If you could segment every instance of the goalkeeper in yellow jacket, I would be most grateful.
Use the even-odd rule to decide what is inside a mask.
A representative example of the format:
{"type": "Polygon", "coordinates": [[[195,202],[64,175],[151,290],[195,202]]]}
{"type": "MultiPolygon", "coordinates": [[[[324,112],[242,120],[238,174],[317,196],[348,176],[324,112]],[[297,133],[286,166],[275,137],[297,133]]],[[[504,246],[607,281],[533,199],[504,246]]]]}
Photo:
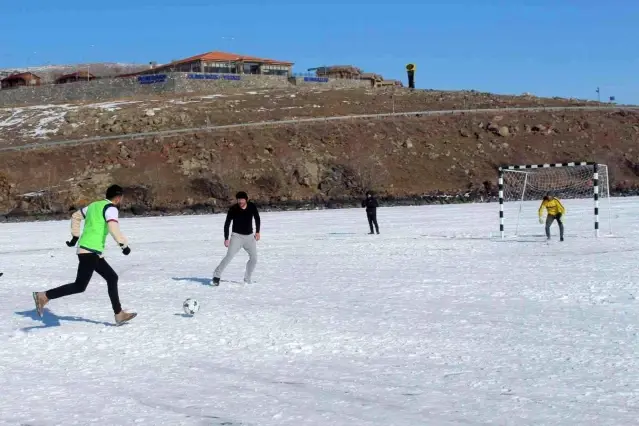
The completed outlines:
{"type": "Polygon", "coordinates": [[[540,224],[544,223],[542,216],[544,208],[547,210],[547,215],[545,223],[545,232],[548,240],[550,240],[550,228],[554,221],[557,220],[560,231],[560,241],[564,241],[564,226],[562,218],[566,211],[565,208],[558,198],[556,198],[548,192],[544,197],[538,211],[540,224]]]}

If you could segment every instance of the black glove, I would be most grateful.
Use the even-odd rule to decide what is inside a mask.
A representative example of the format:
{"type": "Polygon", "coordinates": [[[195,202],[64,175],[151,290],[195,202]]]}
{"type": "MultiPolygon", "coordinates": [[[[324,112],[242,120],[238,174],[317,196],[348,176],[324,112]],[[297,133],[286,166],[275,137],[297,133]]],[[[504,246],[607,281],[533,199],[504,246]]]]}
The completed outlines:
{"type": "Polygon", "coordinates": [[[79,238],[74,236],[73,236],[71,240],[66,242],[66,245],[69,247],[74,247],[76,244],[79,238]]]}
{"type": "Polygon", "coordinates": [[[122,244],[120,244],[120,247],[122,247],[122,253],[125,255],[129,255],[131,251],[130,247],[126,246],[125,246],[122,244]]]}

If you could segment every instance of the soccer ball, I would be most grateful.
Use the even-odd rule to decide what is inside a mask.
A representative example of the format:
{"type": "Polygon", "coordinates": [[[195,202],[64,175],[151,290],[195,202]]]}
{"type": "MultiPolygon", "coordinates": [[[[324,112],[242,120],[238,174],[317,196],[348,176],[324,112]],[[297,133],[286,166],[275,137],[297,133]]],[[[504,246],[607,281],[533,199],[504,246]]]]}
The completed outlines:
{"type": "Polygon", "coordinates": [[[188,298],[183,302],[183,306],[184,312],[188,315],[193,315],[197,312],[199,311],[199,305],[198,301],[194,299],[188,298]]]}

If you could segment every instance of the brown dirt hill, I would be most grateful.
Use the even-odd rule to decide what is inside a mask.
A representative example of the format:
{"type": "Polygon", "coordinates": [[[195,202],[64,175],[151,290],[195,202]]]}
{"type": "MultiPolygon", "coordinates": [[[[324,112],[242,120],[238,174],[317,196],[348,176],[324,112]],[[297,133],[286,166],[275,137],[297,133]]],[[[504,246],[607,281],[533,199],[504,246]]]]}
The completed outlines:
{"type": "MultiPolygon", "coordinates": [[[[401,117],[336,121],[210,132],[201,131],[168,137],[159,137],[0,153],[0,210],[10,217],[63,213],[101,195],[107,185],[115,181],[128,188],[127,208],[135,213],[207,211],[227,206],[236,190],[243,189],[262,204],[283,205],[300,203],[323,204],[340,203],[360,197],[363,191],[372,188],[388,199],[401,199],[448,194],[494,195],[497,165],[505,163],[530,163],[592,160],[610,165],[612,185],[618,192],[639,187],[639,114],[634,109],[601,111],[525,112],[501,111],[454,115],[401,117]]],[[[334,99],[342,104],[345,99],[334,94],[334,99]]]]}
{"type": "Polygon", "coordinates": [[[326,90],[314,88],[292,88],[283,90],[237,91],[205,96],[192,94],[179,97],[163,97],[133,99],[91,104],[72,104],[9,108],[0,108],[0,146],[15,146],[35,140],[56,140],[138,133],[164,130],[268,121],[364,114],[442,110],[481,109],[524,107],[596,106],[601,104],[578,100],[540,98],[532,96],[500,96],[486,93],[468,92],[417,91],[386,89],[365,90],[361,89],[326,90]]]}

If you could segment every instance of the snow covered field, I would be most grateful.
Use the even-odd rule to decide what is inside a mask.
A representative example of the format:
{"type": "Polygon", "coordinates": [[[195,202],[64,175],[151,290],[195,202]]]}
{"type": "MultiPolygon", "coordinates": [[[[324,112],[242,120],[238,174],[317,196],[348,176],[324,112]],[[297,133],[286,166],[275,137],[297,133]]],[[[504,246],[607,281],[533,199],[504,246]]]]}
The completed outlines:
{"type": "MultiPolygon", "coordinates": [[[[247,286],[224,282],[217,288],[206,285],[223,254],[222,233],[223,215],[122,220],[122,227],[131,240],[132,254],[125,258],[111,243],[108,257],[120,275],[122,306],[140,313],[129,325],[114,327],[105,285],[97,276],[84,294],[50,302],[43,321],[36,317],[30,293],[74,280],[76,264],[75,250],[67,248],[68,222],[0,224],[0,308],[0,424],[15,425],[338,425],[638,425],[639,401],[637,266],[639,247],[639,199],[622,199],[614,201],[613,226],[618,235],[594,240],[590,231],[592,202],[564,201],[567,208],[567,241],[545,244],[534,210],[522,218],[523,236],[498,242],[489,236],[498,229],[497,204],[381,208],[378,213],[382,236],[369,236],[364,210],[262,213],[263,226],[255,284],[247,286]],[[184,316],[180,305],[186,297],[198,298],[203,308],[193,317],[184,316]]],[[[222,279],[241,280],[247,256],[242,251],[222,279]]]]}

